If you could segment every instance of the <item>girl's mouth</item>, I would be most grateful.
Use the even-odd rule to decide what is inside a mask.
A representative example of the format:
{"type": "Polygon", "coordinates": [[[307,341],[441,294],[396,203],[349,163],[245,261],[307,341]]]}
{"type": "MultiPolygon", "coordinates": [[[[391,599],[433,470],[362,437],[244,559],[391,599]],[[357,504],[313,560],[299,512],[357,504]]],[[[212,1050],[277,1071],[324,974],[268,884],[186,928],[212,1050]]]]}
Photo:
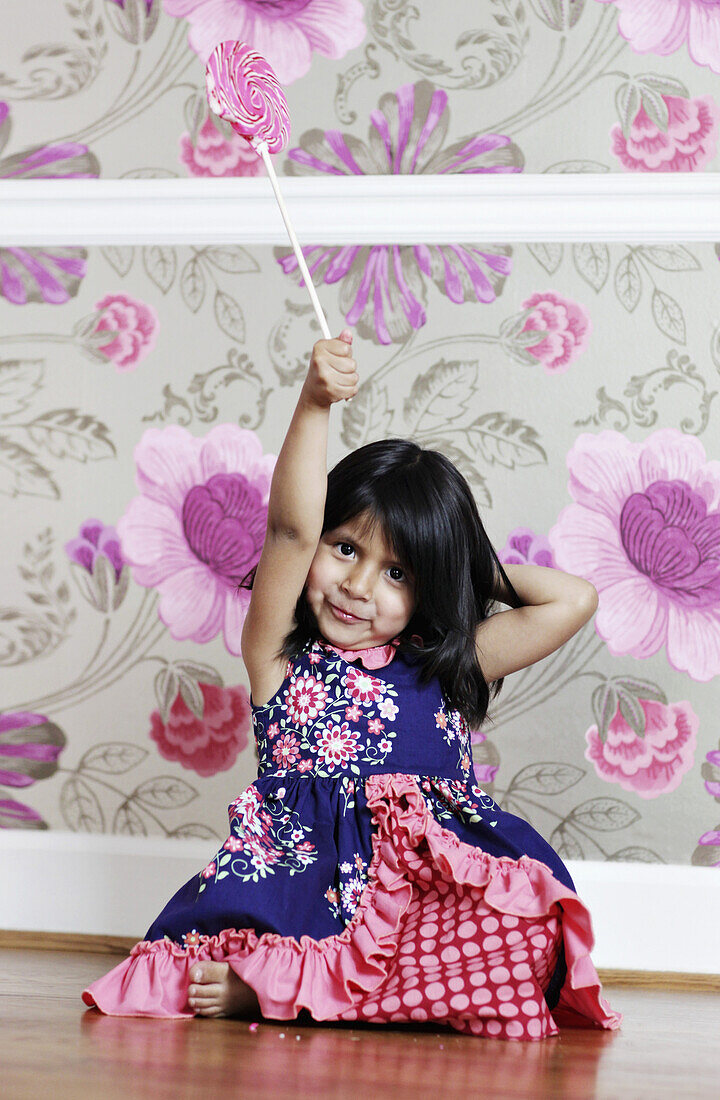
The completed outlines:
{"type": "Polygon", "coordinates": [[[350,623],[365,621],[359,617],[344,611],[331,603],[329,603],[330,608],[336,618],[343,622],[350,623]]]}

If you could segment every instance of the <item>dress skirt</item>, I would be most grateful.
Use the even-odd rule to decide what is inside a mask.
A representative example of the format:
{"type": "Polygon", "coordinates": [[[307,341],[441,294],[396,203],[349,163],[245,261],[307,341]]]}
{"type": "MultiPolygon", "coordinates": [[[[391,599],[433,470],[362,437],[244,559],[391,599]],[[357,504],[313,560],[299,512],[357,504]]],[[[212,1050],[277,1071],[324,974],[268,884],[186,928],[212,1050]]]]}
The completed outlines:
{"type": "Polygon", "coordinates": [[[259,778],[230,806],[231,834],[209,865],[178,891],[128,958],[83,992],[83,1002],[111,1015],[192,1018],[187,1001],[190,968],[200,960],[223,961],[255,992],[264,1018],[292,1020],[304,1009],[317,1021],[364,1021],[381,1024],[431,1022],[478,1036],[530,1041],[558,1035],[560,1026],[618,1029],[622,1017],[605,1001],[590,953],[594,942],[590,917],[558,855],[528,823],[502,810],[477,787],[433,776],[390,772],[331,780],[309,775],[259,778]],[[318,804],[328,805],[338,803],[318,821],[318,804]]]}

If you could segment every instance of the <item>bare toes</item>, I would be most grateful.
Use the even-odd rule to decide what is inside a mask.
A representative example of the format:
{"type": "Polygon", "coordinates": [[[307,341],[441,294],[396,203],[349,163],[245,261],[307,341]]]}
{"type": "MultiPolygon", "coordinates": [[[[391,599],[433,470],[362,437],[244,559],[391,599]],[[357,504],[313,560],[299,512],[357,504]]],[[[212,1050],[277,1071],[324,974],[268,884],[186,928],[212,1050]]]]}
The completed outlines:
{"type": "Polygon", "coordinates": [[[219,962],[204,962],[192,968],[190,975],[191,980],[196,983],[205,985],[210,984],[222,983],[226,979],[229,969],[228,964],[219,962]]]}

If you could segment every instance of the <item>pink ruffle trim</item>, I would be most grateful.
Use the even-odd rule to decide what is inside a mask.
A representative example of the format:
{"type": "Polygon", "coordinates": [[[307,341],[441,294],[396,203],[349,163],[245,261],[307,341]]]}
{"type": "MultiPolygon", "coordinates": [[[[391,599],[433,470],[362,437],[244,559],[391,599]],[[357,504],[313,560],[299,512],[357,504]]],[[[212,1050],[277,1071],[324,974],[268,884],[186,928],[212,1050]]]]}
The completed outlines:
{"type": "Polygon", "coordinates": [[[529,918],[546,916],[557,902],[561,908],[567,975],[553,1018],[557,1025],[618,1029],[622,1018],[601,995],[599,978],[589,955],[594,943],[590,914],[576,894],[554,877],[545,864],[531,858],[496,857],[464,842],[433,818],[413,776],[395,773],[366,777],[366,796],[374,821],[369,881],[353,917],[342,933],[318,941],[306,935],[298,939],[268,932],[258,936],[253,929],[228,929],[215,936],[201,936],[199,945],[185,949],[171,940],[143,941],[134,947],[129,957],[83,992],[83,1001],[110,1015],[184,1018],[195,1015],[186,1003],[190,968],[199,960],[225,961],[255,991],[263,1016],[270,1019],[293,1019],[304,1008],[318,1021],[336,1019],[382,986],[400,939],[405,914],[417,889],[410,879],[429,857],[439,872],[456,883],[483,889],[484,902],[500,913],[529,918]]]}

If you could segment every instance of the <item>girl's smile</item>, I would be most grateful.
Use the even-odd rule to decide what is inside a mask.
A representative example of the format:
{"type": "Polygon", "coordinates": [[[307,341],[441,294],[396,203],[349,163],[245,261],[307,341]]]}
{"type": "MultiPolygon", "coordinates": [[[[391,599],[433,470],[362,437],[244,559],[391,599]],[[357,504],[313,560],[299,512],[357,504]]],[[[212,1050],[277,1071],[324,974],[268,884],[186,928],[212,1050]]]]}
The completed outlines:
{"type": "Polygon", "coordinates": [[[356,622],[365,621],[361,617],[345,611],[330,603],[329,606],[332,612],[343,622],[356,622]]]}
{"type": "Polygon", "coordinates": [[[341,648],[368,648],[386,643],[397,636],[408,624],[414,609],[414,596],[412,580],[403,566],[387,545],[378,528],[370,529],[366,516],[357,516],[322,536],[308,574],[306,585],[306,599],[317,620],[322,636],[329,642],[341,648]]]}

